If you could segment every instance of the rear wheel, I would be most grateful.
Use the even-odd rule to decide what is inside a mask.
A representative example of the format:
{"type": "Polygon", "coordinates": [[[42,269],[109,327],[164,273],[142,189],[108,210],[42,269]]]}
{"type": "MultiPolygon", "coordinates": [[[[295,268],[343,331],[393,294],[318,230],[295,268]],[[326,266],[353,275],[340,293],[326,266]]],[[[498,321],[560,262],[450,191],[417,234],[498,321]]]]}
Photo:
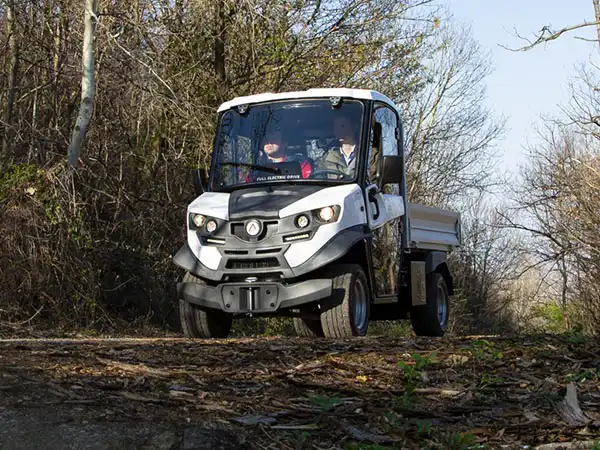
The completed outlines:
{"type": "Polygon", "coordinates": [[[293,323],[296,334],[300,337],[323,337],[324,333],[319,319],[311,319],[299,317],[293,317],[293,323]]]}
{"type": "Polygon", "coordinates": [[[427,275],[426,284],[426,304],[421,306],[413,306],[411,310],[411,319],[413,330],[417,336],[429,336],[440,337],[444,335],[447,328],[450,308],[449,307],[449,297],[447,284],[443,276],[438,272],[433,272],[427,275]]]}
{"type": "Polygon", "coordinates": [[[321,325],[325,336],[341,338],[366,335],[369,323],[370,307],[370,297],[368,283],[361,265],[351,264],[336,266],[331,269],[330,275],[333,281],[333,293],[329,300],[331,304],[325,304],[325,309],[321,315],[321,325]]]}
{"type": "MultiPolygon", "coordinates": [[[[179,303],[180,320],[184,336],[190,338],[223,338],[227,337],[231,329],[233,318],[231,315],[221,311],[203,309],[180,298],[179,303]]],[[[183,278],[182,282],[190,282],[198,284],[205,285],[204,281],[187,272],[183,278]]]]}

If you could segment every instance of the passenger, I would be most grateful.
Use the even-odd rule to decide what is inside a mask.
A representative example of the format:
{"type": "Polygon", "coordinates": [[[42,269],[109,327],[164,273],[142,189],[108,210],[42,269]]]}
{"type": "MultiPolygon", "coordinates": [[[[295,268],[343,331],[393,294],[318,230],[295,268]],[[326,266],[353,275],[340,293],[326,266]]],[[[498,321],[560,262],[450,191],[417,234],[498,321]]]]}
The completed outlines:
{"type": "Polygon", "coordinates": [[[334,120],[334,134],[339,141],[339,145],[325,153],[317,163],[317,170],[329,170],[338,171],[350,176],[354,176],[356,164],[357,148],[357,138],[352,126],[351,122],[346,116],[339,117],[334,120]]]}

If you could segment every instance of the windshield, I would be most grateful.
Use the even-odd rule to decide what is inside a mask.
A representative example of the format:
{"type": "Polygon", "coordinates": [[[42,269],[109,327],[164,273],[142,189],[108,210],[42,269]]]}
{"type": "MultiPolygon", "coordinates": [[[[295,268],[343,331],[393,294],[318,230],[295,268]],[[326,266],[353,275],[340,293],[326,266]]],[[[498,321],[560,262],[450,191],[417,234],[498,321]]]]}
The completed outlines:
{"type": "Polygon", "coordinates": [[[330,181],[346,183],[355,181],[363,108],[361,101],[345,100],[340,106],[333,108],[328,98],[315,100],[290,100],[250,106],[243,115],[236,108],[225,112],[221,117],[212,164],[211,189],[216,191],[243,184],[253,183],[330,181]]]}

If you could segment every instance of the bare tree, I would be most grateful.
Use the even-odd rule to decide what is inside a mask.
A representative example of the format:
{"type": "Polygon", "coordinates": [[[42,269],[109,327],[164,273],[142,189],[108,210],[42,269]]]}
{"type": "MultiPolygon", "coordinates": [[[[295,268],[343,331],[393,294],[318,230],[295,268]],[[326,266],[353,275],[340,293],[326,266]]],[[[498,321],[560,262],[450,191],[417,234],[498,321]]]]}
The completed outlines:
{"type": "Polygon", "coordinates": [[[598,43],[600,47],[600,0],[591,0],[593,1],[595,16],[596,25],[598,38],[598,43]]]}
{"type": "Polygon", "coordinates": [[[84,30],[83,41],[82,64],[81,100],[79,112],[68,149],[68,163],[72,168],[76,168],[94,110],[95,84],[95,40],[97,16],[97,0],[85,0],[84,30]]]}
{"type": "Polygon", "coordinates": [[[503,119],[496,119],[485,106],[485,78],[491,73],[489,60],[472,37],[468,29],[461,29],[449,21],[429,43],[428,63],[422,74],[423,88],[407,99],[399,99],[405,114],[405,124],[407,140],[407,188],[412,201],[441,205],[457,204],[460,199],[475,195],[497,183],[498,179],[491,176],[496,161],[491,151],[495,140],[503,131],[503,119]]]}
{"type": "Polygon", "coordinates": [[[489,196],[482,194],[467,201],[462,212],[462,226],[463,244],[459,250],[451,254],[453,270],[457,292],[455,307],[458,313],[454,325],[469,332],[489,332],[503,328],[505,332],[511,327],[516,328],[515,317],[511,314],[513,302],[515,298],[512,286],[524,271],[526,254],[522,250],[523,240],[515,231],[503,227],[502,217],[496,210],[501,206],[491,204],[489,196]]]}
{"type": "Polygon", "coordinates": [[[6,98],[5,117],[5,130],[3,138],[2,148],[4,153],[8,154],[9,145],[11,137],[14,133],[12,131],[13,116],[14,98],[17,81],[19,57],[19,51],[16,26],[14,0],[8,0],[6,7],[6,30],[8,37],[8,48],[10,56],[10,60],[8,72],[8,82],[6,98]]]}

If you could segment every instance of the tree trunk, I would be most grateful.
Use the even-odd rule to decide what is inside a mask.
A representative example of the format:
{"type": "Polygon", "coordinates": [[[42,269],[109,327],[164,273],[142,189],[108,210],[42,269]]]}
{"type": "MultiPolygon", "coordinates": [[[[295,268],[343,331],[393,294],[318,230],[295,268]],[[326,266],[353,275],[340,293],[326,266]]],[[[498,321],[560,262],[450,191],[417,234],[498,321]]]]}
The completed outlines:
{"type": "Polygon", "coordinates": [[[597,30],[598,38],[598,42],[600,46],[600,0],[593,0],[595,13],[595,18],[597,30]]]}
{"type": "Polygon", "coordinates": [[[214,48],[214,62],[215,72],[221,81],[225,81],[226,77],[225,58],[225,0],[218,0],[216,7],[217,8],[216,33],[214,48]]]}
{"type": "Polygon", "coordinates": [[[93,112],[95,89],[95,32],[97,16],[96,11],[97,5],[96,0],[85,0],[85,26],[84,30],[82,59],[83,61],[82,90],[80,107],[78,117],[71,138],[68,150],[68,161],[71,168],[76,168],[88,128],[93,112]]]}
{"type": "Polygon", "coordinates": [[[11,54],[8,78],[7,97],[5,112],[5,120],[6,126],[2,145],[3,153],[7,156],[10,141],[12,122],[15,89],[17,77],[19,60],[18,56],[19,50],[16,36],[14,2],[10,0],[7,5],[6,15],[7,21],[8,44],[10,56],[11,54]]]}

